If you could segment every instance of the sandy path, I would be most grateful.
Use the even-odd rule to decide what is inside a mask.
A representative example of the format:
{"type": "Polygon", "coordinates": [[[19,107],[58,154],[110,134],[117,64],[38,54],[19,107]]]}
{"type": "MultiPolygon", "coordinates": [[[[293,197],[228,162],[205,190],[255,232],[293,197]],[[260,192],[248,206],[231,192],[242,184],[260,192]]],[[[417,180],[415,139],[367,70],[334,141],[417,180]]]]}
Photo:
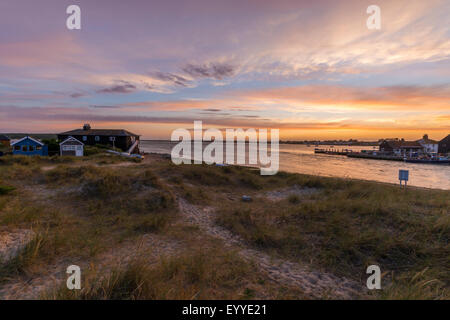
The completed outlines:
{"type": "Polygon", "coordinates": [[[200,208],[190,204],[185,199],[179,199],[180,210],[186,220],[190,223],[198,226],[209,235],[223,240],[226,246],[237,248],[239,253],[244,259],[253,260],[259,267],[264,272],[268,274],[269,278],[281,284],[290,286],[294,285],[302,289],[305,293],[317,298],[322,298],[327,297],[341,299],[350,299],[360,297],[364,290],[361,284],[351,280],[338,277],[332,274],[313,271],[308,270],[305,266],[284,260],[274,258],[260,251],[253,249],[246,245],[244,240],[225,229],[215,224],[214,219],[214,213],[212,208],[200,208]]]}

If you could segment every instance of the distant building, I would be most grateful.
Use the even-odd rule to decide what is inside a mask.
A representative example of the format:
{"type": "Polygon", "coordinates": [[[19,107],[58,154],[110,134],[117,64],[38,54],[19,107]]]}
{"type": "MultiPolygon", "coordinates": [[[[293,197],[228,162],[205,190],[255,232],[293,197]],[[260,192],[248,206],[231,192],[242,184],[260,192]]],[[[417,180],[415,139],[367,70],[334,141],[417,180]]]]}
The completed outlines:
{"type": "Polygon", "coordinates": [[[424,148],[424,152],[427,153],[436,153],[438,152],[438,148],[439,142],[434,140],[429,139],[427,134],[425,134],[422,139],[416,141],[424,148]]]}
{"type": "Polygon", "coordinates": [[[67,139],[60,143],[60,155],[63,156],[73,156],[82,157],[84,154],[84,144],[78,140],[70,136],[67,139]]]}
{"type": "Polygon", "coordinates": [[[0,135],[0,144],[6,146],[10,146],[10,141],[9,137],[8,137],[5,135],[0,135]]]}
{"type": "Polygon", "coordinates": [[[63,141],[70,137],[70,136],[80,141],[85,145],[95,145],[97,144],[113,146],[121,149],[126,152],[132,152],[139,153],[139,142],[140,136],[123,129],[92,129],[89,124],[85,124],[82,129],[78,129],[58,134],[58,140],[63,141]]]}
{"type": "Polygon", "coordinates": [[[449,135],[443,139],[439,142],[438,152],[444,154],[450,153],[450,135],[449,135]]]}
{"type": "Polygon", "coordinates": [[[10,144],[12,145],[13,151],[12,151],[14,155],[25,155],[30,156],[34,155],[47,156],[48,154],[48,147],[41,142],[28,136],[25,137],[10,144]]]}
{"type": "Polygon", "coordinates": [[[381,143],[379,148],[381,152],[390,153],[399,156],[411,156],[416,153],[420,153],[424,152],[424,148],[420,143],[416,141],[394,140],[385,140],[381,143]]]}

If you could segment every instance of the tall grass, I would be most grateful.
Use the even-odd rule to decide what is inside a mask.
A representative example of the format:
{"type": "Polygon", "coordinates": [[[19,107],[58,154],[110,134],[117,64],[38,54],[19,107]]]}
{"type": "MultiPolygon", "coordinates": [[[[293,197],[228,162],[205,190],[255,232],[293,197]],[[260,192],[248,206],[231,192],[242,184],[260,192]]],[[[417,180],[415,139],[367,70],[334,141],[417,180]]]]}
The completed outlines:
{"type": "Polygon", "coordinates": [[[25,272],[27,268],[31,266],[39,260],[40,255],[41,255],[46,244],[46,234],[38,234],[29,242],[15,254],[15,256],[10,259],[5,261],[5,259],[0,256],[0,284],[4,282],[14,275],[20,274],[25,272]]]}
{"type": "Polygon", "coordinates": [[[204,251],[196,250],[191,253],[176,257],[162,258],[157,264],[151,264],[144,260],[137,259],[124,266],[118,266],[108,273],[104,275],[97,271],[86,277],[81,290],[69,291],[64,286],[53,292],[48,293],[44,298],[55,299],[130,299],[134,300],[139,299],[225,299],[250,298],[248,293],[253,291],[246,286],[248,282],[257,278],[251,265],[245,262],[233,252],[216,251],[208,250],[204,251]],[[216,268],[211,266],[221,266],[216,268]]]}

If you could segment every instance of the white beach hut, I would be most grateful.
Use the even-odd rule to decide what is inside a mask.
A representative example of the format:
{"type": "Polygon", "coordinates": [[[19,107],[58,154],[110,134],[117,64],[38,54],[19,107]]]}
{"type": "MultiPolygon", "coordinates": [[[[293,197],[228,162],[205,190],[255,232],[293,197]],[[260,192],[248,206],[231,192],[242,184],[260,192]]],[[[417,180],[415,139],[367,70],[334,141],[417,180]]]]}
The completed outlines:
{"type": "Polygon", "coordinates": [[[84,145],[82,142],[71,136],[70,135],[67,139],[60,143],[60,155],[63,156],[73,156],[82,157],[84,154],[84,145]]]}

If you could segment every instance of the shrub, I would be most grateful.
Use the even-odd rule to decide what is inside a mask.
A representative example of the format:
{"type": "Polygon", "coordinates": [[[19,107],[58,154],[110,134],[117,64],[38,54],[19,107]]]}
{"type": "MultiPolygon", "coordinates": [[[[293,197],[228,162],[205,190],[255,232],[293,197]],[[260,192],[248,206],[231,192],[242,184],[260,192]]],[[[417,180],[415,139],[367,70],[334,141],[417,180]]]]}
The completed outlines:
{"type": "Polygon", "coordinates": [[[1,186],[0,184],[0,195],[5,195],[15,190],[15,188],[10,186],[1,186]]]}
{"type": "Polygon", "coordinates": [[[292,194],[288,197],[288,201],[293,204],[296,204],[300,202],[300,199],[298,195],[292,194]]]}

